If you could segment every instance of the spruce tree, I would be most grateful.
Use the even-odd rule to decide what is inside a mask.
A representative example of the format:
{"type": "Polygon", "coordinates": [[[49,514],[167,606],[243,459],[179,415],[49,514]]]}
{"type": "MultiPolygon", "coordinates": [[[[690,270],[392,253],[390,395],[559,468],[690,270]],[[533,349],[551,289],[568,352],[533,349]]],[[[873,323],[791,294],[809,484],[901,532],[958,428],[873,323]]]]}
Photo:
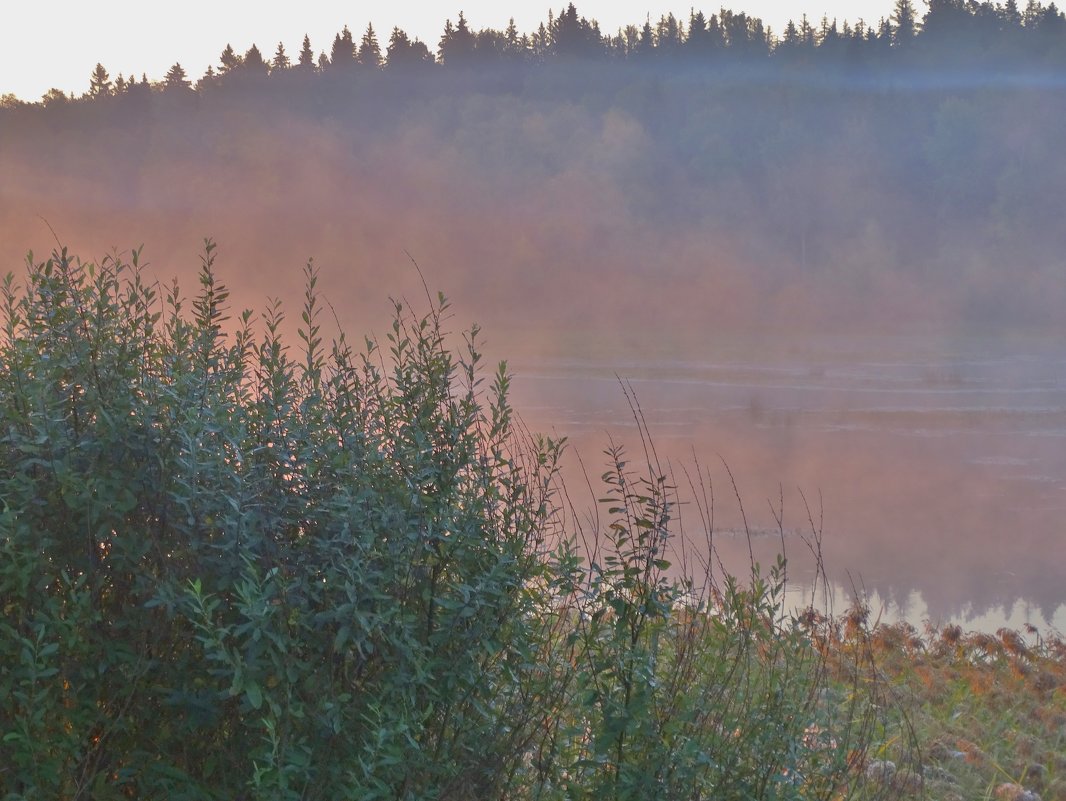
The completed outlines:
{"type": "Polygon", "coordinates": [[[270,68],[257,46],[253,43],[249,49],[245,54],[243,61],[243,65],[250,74],[264,75],[268,74],[270,68]]]}
{"type": "Polygon", "coordinates": [[[641,28],[635,51],[638,56],[647,57],[653,54],[655,45],[654,38],[654,31],[650,23],[650,18],[646,18],[645,24],[641,28]]]}
{"type": "Polygon", "coordinates": [[[282,72],[290,68],[291,64],[290,60],[285,51],[283,43],[279,41],[275,54],[270,66],[270,70],[272,74],[282,72]]]}
{"type": "Polygon", "coordinates": [[[175,63],[166,74],[164,80],[164,89],[170,91],[191,90],[191,84],[183,67],[179,63],[175,63]]]}
{"type": "Polygon", "coordinates": [[[300,52],[297,66],[302,70],[307,71],[313,71],[315,66],[314,55],[311,46],[309,36],[305,34],[300,52]]]}
{"type": "Polygon", "coordinates": [[[702,11],[693,10],[690,15],[688,34],[684,42],[684,49],[687,54],[699,57],[706,57],[711,51],[711,43],[705,15],[702,11]]]}
{"type": "Polygon", "coordinates": [[[908,46],[913,40],[916,33],[916,15],[912,0],[896,0],[892,18],[895,25],[893,33],[893,43],[897,46],[908,46]]]}
{"type": "Polygon", "coordinates": [[[520,53],[520,36],[516,26],[515,19],[511,16],[505,34],[506,44],[508,53],[513,55],[520,53]]]}
{"type": "Polygon", "coordinates": [[[440,60],[446,66],[454,66],[468,64],[473,57],[475,46],[475,37],[471,31],[463,13],[460,11],[457,24],[453,26],[450,20],[446,21],[445,29],[439,44],[440,60]]]}
{"type": "Polygon", "coordinates": [[[349,69],[356,64],[356,50],[350,29],[345,25],[341,33],[336,35],[332,46],[329,64],[335,69],[349,69]]]}
{"type": "Polygon", "coordinates": [[[376,35],[371,24],[368,23],[366,31],[363,35],[357,55],[357,60],[360,65],[377,69],[382,66],[382,57],[380,47],[376,35]]]}
{"type": "Polygon", "coordinates": [[[112,85],[107,70],[98,62],[90,76],[88,96],[92,98],[106,97],[112,95],[112,85]]]}
{"type": "Polygon", "coordinates": [[[208,88],[217,85],[218,81],[218,75],[210,64],[201,79],[196,83],[196,91],[201,92],[208,88]]]}
{"type": "Polygon", "coordinates": [[[401,69],[428,65],[434,63],[434,59],[427,46],[417,39],[412,41],[402,29],[394,26],[386,51],[386,68],[391,69],[401,69]]]}
{"type": "Polygon", "coordinates": [[[236,54],[231,45],[227,44],[220,56],[220,66],[219,74],[224,76],[229,74],[241,66],[242,60],[240,56],[236,54]]]}

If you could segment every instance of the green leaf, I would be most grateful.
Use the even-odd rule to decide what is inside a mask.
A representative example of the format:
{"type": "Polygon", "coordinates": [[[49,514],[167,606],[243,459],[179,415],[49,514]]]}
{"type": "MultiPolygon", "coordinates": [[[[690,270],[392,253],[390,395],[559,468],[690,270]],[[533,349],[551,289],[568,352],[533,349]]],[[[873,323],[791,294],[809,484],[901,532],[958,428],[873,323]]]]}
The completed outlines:
{"type": "Polygon", "coordinates": [[[261,709],[263,701],[262,692],[257,682],[250,680],[245,684],[245,693],[250,705],[255,710],[261,709]]]}
{"type": "Polygon", "coordinates": [[[351,632],[350,627],[345,625],[339,629],[334,639],[333,647],[334,651],[339,651],[342,649],[349,638],[351,632]]]}

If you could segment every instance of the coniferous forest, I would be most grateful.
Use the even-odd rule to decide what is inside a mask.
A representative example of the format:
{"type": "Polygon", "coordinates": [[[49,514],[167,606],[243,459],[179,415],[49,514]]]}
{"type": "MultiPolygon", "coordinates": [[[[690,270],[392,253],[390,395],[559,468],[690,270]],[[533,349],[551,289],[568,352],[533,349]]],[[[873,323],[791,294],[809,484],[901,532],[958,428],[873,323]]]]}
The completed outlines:
{"type": "MultiPolygon", "coordinates": [[[[727,65],[772,65],[778,69],[848,66],[849,70],[902,71],[925,68],[987,72],[1054,71],[1066,64],[1066,17],[1056,4],[1030,0],[1022,10],[1015,1],[933,0],[922,15],[910,0],[897,0],[891,16],[877,20],[790,19],[783,31],[773,32],[758,18],[724,8],[709,15],[693,8],[687,21],[668,13],[653,23],[649,15],[642,25],[628,25],[614,33],[601,31],[598,22],[584,18],[572,3],[556,14],[551,10],[535,32],[520,32],[512,19],[506,30],[474,29],[460,10],[455,24],[449,18],[434,48],[395,27],[384,44],[370,24],[358,40],[347,26],[318,54],[306,34],[297,53],[290,53],[280,41],[273,53],[254,44],[242,55],[229,44],[221,51],[218,63],[197,79],[176,62],[163,77],[137,79],[135,72],[113,78],[102,63],[92,71],[83,100],[167,90],[206,92],[221,87],[250,86],[256,79],[297,80],[291,76],[330,76],[335,83],[360,72],[418,70],[433,66],[490,71],[519,66],[608,62],[720,68],[727,65]]],[[[76,99],[55,88],[40,101],[46,106],[76,99]]],[[[4,95],[5,107],[24,105],[12,95],[4,95]]]]}
{"type": "MultiPolygon", "coordinates": [[[[143,219],[142,242],[174,208],[203,214],[180,233],[173,215],[161,243],[199,241],[205,231],[228,243],[246,239],[231,210],[271,212],[271,224],[255,228],[271,251],[297,264],[309,254],[287,242],[316,241],[315,256],[343,259],[339,227],[320,223],[347,208],[366,264],[398,252],[431,253],[452,288],[484,287],[487,264],[523,297],[543,301],[548,287],[574,285],[563,297],[586,297],[607,263],[620,291],[653,270],[670,286],[697,288],[662,299],[691,329],[712,314],[743,326],[758,298],[764,321],[782,317],[820,326],[904,319],[920,328],[944,319],[978,327],[1054,325],[1064,297],[1056,263],[1064,244],[1055,200],[1066,190],[1066,167],[1058,154],[1063,119],[1066,19],[1054,5],[935,2],[921,15],[910,2],[898,2],[890,18],[875,23],[801,20],[776,33],[741,12],[693,13],[607,34],[569,5],[532,32],[477,30],[460,14],[432,48],[394,29],[385,43],[369,25],[361,37],[345,29],[330,42],[221,51],[217,65],[198,78],[176,64],[162,77],[115,74],[98,64],[79,99],[55,90],[33,105],[5,95],[0,115],[7,208],[0,231],[27,230],[14,210],[28,208],[62,226],[81,203],[100,216],[90,247],[128,246],[109,222],[130,211],[143,219]],[[730,285],[731,300],[712,289],[730,285]]],[[[592,300],[580,314],[595,323],[619,307],[613,298],[609,309],[592,300]]],[[[20,258],[31,244],[6,235],[5,258],[20,258]]]]}
{"type": "MultiPolygon", "coordinates": [[[[586,470],[590,509],[563,478],[567,440],[530,433],[512,402],[512,375],[485,357],[609,344],[619,354],[676,354],[743,330],[785,340],[798,333],[926,335],[963,338],[1064,335],[1066,16],[1054,5],[932,0],[924,12],[901,0],[886,20],[794,20],[781,32],[725,8],[604,31],[569,4],[532,31],[478,29],[461,12],[434,43],[346,28],[331,41],[224,48],[206,74],[115,72],[100,59],[80,97],[53,90],[33,104],[4,93],[0,106],[0,378],[0,796],[4,799],[448,799],[641,800],[1065,799],[1066,642],[1050,631],[964,633],[957,625],[880,622],[858,593],[850,609],[830,609],[832,559],[874,548],[884,595],[943,594],[945,608],[1026,600],[1050,618],[1062,604],[1060,528],[1010,529],[1022,489],[958,486],[905,456],[928,431],[894,406],[886,413],[911,436],[901,454],[878,449],[838,468],[844,494],[856,486],[901,508],[957,493],[959,514],[908,529],[878,506],[864,530],[829,541],[814,492],[784,513],[785,491],[772,475],[769,536],[747,523],[738,477],[676,467],[625,383],[627,443],[612,441],[586,470]],[[717,556],[728,538],[749,557],[732,576],[717,556]],[[721,536],[723,499],[739,501],[741,525],[721,536]],[[880,462],[904,466],[888,485],[862,481],[880,462]],[[789,554],[759,558],[787,541],[815,566],[802,574],[789,554]],[[802,580],[816,601],[797,609],[785,593],[802,580]],[[952,527],[974,547],[932,551],[952,527]],[[981,581],[989,563],[1024,585],[981,581]]],[[[737,416],[788,442],[790,459],[811,440],[752,401],[737,416]]],[[[924,376],[921,392],[964,395],[970,376],[924,376]]],[[[1031,415],[1053,426],[1063,411],[1038,407],[1031,415]]]]}

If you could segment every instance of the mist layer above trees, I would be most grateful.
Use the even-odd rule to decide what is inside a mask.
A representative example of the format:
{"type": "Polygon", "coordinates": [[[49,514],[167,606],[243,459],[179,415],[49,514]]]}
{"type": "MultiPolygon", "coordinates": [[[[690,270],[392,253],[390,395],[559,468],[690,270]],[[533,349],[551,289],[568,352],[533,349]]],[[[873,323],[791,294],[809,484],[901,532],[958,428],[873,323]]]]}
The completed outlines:
{"type": "Polygon", "coordinates": [[[1055,326],[1065,293],[1058,278],[1064,243],[1056,207],[1066,188],[1066,168],[1059,157],[1066,58],[1066,17],[1053,5],[935,0],[921,17],[908,0],[899,0],[888,20],[791,24],[778,36],[744,13],[692,11],[686,23],[670,15],[608,35],[570,4],[531,33],[473,28],[463,15],[447,24],[435,49],[394,28],[386,44],[369,25],[361,37],[345,28],[319,53],[305,35],[297,53],[252,46],[243,56],[227,44],[215,67],[197,81],[176,63],[161,82],[111,76],[101,63],[78,101],[56,90],[34,105],[6,96],[0,114],[4,202],[0,219],[12,259],[53,244],[38,215],[59,226],[65,241],[98,253],[136,229],[150,244],[175,245],[190,254],[205,233],[241,247],[268,272],[304,262],[295,241],[349,270],[341,290],[378,288],[382,265],[406,261],[404,250],[430,265],[462,304],[464,286],[490,309],[519,305],[539,328],[545,312],[578,318],[594,328],[627,313],[664,314],[681,328],[703,335],[707,324],[843,326],[1055,326]],[[647,281],[655,280],[659,297],[647,298],[647,281]]]}
{"type": "MultiPolygon", "coordinates": [[[[561,319],[600,330],[637,315],[701,337],[725,327],[1057,327],[1065,293],[1059,279],[1065,243],[1057,206],[1066,189],[1066,165],[1060,157],[1064,88],[1041,73],[889,68],[858,70],[851,66],[785,67],[776,55],[764,61],[734,61],[709,68],[676,61],[561,61],[502,69],[361,70],[222,79],[196,91],[140,90],[86,101],[21,107],[0,112],[3,256],[10,265],[53,244],[42,216],[70,243],[89,253],[137,244],[125,240],[134,230],[152,254],[194,255],[204,234],[238,249],[238,263],[258,264],[253,284],[270,275],[280,294],[298,293],[295,268],[312,254],[328,266],[333,295],[368,296],[373,309],[404,280],[408,250],[485,323],[498,314],[510,325],[556,328],[561,319]]],[[[181,265],[164,265],[163,275],[183,272],[181,265]]]]}

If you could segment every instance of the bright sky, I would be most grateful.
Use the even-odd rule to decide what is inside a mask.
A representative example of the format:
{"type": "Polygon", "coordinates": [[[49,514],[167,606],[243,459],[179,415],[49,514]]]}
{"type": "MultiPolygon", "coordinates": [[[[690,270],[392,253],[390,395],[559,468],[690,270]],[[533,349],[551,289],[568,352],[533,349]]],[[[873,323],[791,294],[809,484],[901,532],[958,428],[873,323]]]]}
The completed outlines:
{"type": "MultiPolygon", "coordinates": [[[[281,40],[291,56],[297,54],[304,32],[309,35],[316,54],[329,48],[336,33],[347,23],[358,40],[368,22],[373,24],[383,48],[394,25],[425,41],[435,51],[446,18],[456,19],[461,8],[473,28],[504,28],[512,15],[520,31],[531,32],[546,18],[549,6],[557,11],[566,5],[565,0],[393,0],[381,4],[288,0],[190,0],[167,3],[133,0],[90,2],[83,0],[0,0],[0,94],[11,92],[24,99],[36,100],[51,87],[81,94],[88,88],[88,76],[98,61],[114,76],[146,73],[151,80],[159,80],[174,62],[180,62],[192,78],[198,78],[230,42],[239,53],[255,42],[269,60],[281,40]]],[[[702,6],[690,0],[585,0],[575,3],[581,15],[599,21],[603,32],[613,32],[627,24],[640,24],[649,13],[654,21],[668,11],[687,21],[691,4],[709,14],[722,5],[757,16],[779,33],[789,17],[799,18],[805,11],[813,22],[825,15],[853,22],[861,17],[871,23],[891,13],[892,0],[709,0],[702,6]]]]}

